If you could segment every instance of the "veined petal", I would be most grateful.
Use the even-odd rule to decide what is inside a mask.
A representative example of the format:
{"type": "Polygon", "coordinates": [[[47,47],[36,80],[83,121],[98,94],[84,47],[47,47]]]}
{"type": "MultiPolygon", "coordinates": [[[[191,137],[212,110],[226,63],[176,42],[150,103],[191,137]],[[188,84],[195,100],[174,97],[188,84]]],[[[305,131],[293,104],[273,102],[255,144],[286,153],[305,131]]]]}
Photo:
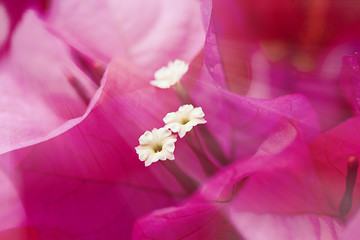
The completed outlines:
{"type": "MultiPolygon", "coordinates": [[[[139,70],[132,72],[131,68],[118,63],[116,66],[111,64],[87,112],[82,117],[71,120],[55,131],[44,141],[1,155],[1,162],[8,167],[6,173],[19,191],[26,214],[41,238],[64,239],[76,236],[77,239],[94,238],[130,238],[130,232],[135,219],[155,209],[175,204],[185,196],[184,190],[174,177],[160,164],[153,164],[150,171],[140,162],[135,149],[139,136],[149,127],[140,125],[143,121],[150,125],[161,124],[161,117],[168,111],[160,112],[158,121],[147,111],[149,118],[141,120],[138,114],[139,108],[129,103],[152,98],[145,95],[139,98],[138,92],[134,92],[133,99],[129,98],[131,86],[121,87],[132,73],[131,81],[136,81],[136,74],[139,70]],[[123,79],[118,78],[117,71],[121,71],[123,79]],[[145,198],[147,204],[142,204],[145,198]],[[139,124],[135,128],[134,123],[139,124]]],[[[156,111],[163,109],[155,100],[151,110],[156,111]]],[[[190,151],[178,155],[185,159],[191,158],[190,151]]],[[[146,89],[136,89],[147,94],[146,89]]],[[[149,110],[147,106],[143,106],[142,110],[149,110]]],[[[141,83],[143,78],[137,77],[141,83]]]]}
{"type": "Polygon", "coordinates": [[[328,206],[313,166],[307,145],[300,132],[290,123],[285,120],[276,126],[268,138],[253,157],[245,161],[239,161],[230,166],[204,184],[197,194],[179,206],[157,210],[139,219],[133,229],[133,239],[168,237],[196,239],[224,239],[226,235],[231,239],[266,239],[279,239],[278,235],[283,239],[336,239],[343,226],[338,219],[327,216],[325,209],[329,210],[328,206]],[[306,176],[302,175],[305,170],[306,176]]]}

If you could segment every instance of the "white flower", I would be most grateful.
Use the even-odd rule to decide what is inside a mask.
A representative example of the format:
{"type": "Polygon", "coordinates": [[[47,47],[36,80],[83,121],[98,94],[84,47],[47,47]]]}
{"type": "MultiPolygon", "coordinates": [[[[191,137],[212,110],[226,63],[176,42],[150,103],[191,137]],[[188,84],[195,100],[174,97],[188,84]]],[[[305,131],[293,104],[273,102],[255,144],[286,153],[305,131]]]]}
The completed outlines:
{"type": "Polygon", "coordinates": [[[145,166],[149,166],[150,164],[159,160],[164,160],[168,159],[170,160],[174,160],[174,155],[173,153],[175,149],[176,136],[169,130],[165,128],[161,128],[159,129],[155,128],[151,131],[146,131],[139,139],[140,145],[135,148],[140,160],[145,162],[145,166]]]}
{"type": "Polygon", "coordinates": [[[155,86],[161,88],[166,89],[164,88],[169,88],[173,85],[177,83],[189,69],[189,65],[183,61],[179,60],[175,60],[174,62],[170,61],[167,66],[168,67],[163,67],[156,71],[154,75],[155,79],[155,80],[151,81],[150,83],[155,86]]]}
{"type": "Polygon", "coordinates": [[[189,131],[195,126],[198,124],[203,124],[207,121],[203,118],[205,114],[204,113],[201,107],[194,108],[192,104],[188,104],[180,107],[177,112],[173,112],[169,113],[165,116],[163,120],[166,124],[165,128],[169,128],[174,132],[178,132],[181,138],[189,131]]]}

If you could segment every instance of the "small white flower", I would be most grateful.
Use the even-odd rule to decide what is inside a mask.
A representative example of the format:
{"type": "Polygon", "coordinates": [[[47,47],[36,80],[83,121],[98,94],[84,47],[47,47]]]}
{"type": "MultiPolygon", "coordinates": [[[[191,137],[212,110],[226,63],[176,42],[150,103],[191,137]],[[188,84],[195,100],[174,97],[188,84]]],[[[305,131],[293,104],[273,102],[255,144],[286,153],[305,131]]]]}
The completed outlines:
{"type": "Polygon", "coordinates": [[[204,113],[201,107],[198,107],[194,108],[192,104],[187,104],[180,107],[177,112],[173,112],[169,113],[165,116],[163,120],[166,124],[165,128],[169,128],[174,132],[178,132],[181,138],[189,131],[195,126],[198,124],[203,124],[207,121],[203,118],[205,114],[204,113]]]}
{"type": "Polygon", "coordinates": [[[168,159],[170,160],[174,160],[174,155],[173,153],[175,149],[176,136],[169,130],[165,128],[161,128],[159,129],[155,128],[151,131],[146,131],[139,139],[140,145],[135,148],[140,160],[145,162],[145,166],[152,165],[150,164],[159,160],[164,160],[168,159]]]}
{"type": "Polygon", "coordinates": [[[168,67],[163,67],[156,71],[154,75],[155,79],[155,80],[151,81],[150,83],[155,86],[163,89],[168,88],[177,83],[189,69],[189,65],[183,61],[181,60],[175,60],[174,62],[170,61],[167,66],[168,67]]]}

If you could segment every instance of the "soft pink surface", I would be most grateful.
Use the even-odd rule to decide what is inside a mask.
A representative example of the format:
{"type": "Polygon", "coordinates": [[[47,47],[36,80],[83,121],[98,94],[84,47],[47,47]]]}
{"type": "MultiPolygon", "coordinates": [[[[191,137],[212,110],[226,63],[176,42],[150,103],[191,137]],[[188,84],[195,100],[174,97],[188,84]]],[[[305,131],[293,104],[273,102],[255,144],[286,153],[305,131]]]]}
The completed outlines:
{"type": "Polygon", "coordinates": [[[342,228],[342,224],[340,220],[330,215],[331,211],[315,171],[307,145],[301,133],[285,119],[279,124],[253,157],[245,161],[239,161],[225,169],[207,182],[203,186],[194,197],[179,206],[156,211],[138,220],[133,231],[133,239],[154,238],[161,236],[168,236],[170,240],[183,238],[196,239],[200,236],[207,239],[213,239],[218,236],[238,237],[242,236],[246,239],[336,239],[342,228]],[[238,236],[234,229],[238,230],[238,236]]]}
{"type": "Polygon", "coordinates": [[[343,61],[342,71],[341,75],[342,85],[343,92],[345,97],[352,108],[354,114],[358,115],[360,112],[360,74],[359,55],[356,54],[352,55],[344,56],[343,61]]]}
{"type": "Polygon", "coordinates": [[[360,227],[359,229],[360,219],[360,215],[358,212],[348,223],[344,232],[341,238],[339,239],[344,240],[357,240],[360,233],[360,227]]]}
{"type": "MultiPolygon", "coordinates": [[[[327,197],[332,207],[334,212],[338,212],[341,199],[345,191],[345,181],[347,173],[347,165],[349,157],[353,156],[359,159],[360,155],[359,149],[360,145],[360,137],[357,133],[360,128],[360,117],[356,117],[347,120],[335,128],[329,131],[324,133],[318,137],[311,143],[310,147],[315,164],[323,186],[326,192],[327,197]]],[[[358,208],[360,202],[359,179],[360,174],[358,171],[350,215],[358,208]]]]}
{"type": "Polygon", "coordinates": [[[85,8],[82,1],[64,0],[66,1],[54,1],[49,12],[49,25],[54,31],[73,46],[95,60],[107,63],[113,57],[119,57],[133,61],[148,70],[154,70],[166,64],[169,60],[180,59],[190,62],[200,49],[205,41],[205,32],[201,16],[200,2],[195,0],[189,0],[177,1],[169,0],[141,1],[137,0],[129,1],[125,0],[121,1],[108,0],[104,1],[92,0],[87,2],[85,8]]]}
{"type": "Polygon", "coordinates": [[[0,71],[0,77],[2,86],[0,92],[0,114],[1,130],[0,151],[1,153],[27,145],[39,138],[43,137],[69,119],[80,116],[85,112],[86,105],[77,94],[70,84],[65,73],[69,73],[75,76],[86,85],[88,79],[80,73],[71,60],[69,50],[65,45],[46,30],[43,23],[34,11],[29,10],[24,13],[22,18],[12,36],[11,41],[11,47],[7,53],[1,60],[0,71]]]}
{"type": "MultiPolygon", "coordinates": [[[[93,239],[116,238],[129,236],[133,222],[139,217],[153,210],[173,204],[187,196],[173,176],[166,171],[161,164],[154,164],[147,169],[139,160],[134,148],[138,143],[138,138],[146,130],[163,126],[162,119],[167,112],[174,111],[182,104],[172,89],[164,90],[154,88],[148,83],[152,78],[131,63],[121,60],[114,60],[110,65],[104,77],[100,88],[93,98],[86,113],[81,117],[70,120],[50,134],[45,141],[2,155],[1,159],[10,176],[14,180],[22,198],[26,214],[41,238],[61,239],[71,237],[75,239],[93,239]]],[[[203,77],[199,79],[205,84],[197,84],[198,78],[190,78],[193,88],[189,91],[197,105],[204,108],[210,131],[221,143],[224,148],[231,144],[232,138],[228,139],[230,128],[239,124],[239,129],[232,130],[240,135],[243,141],[257,140],[249,144],[253,149],[279,119],[285,116],[295,121],[299,120],[300,125],[311,126],[312,131],[316,131],[316,118],[304,99],[298,96],[287,96],[282,99],[264,100],[247,99],[209,85],[203,77]],[[241,126],[250,120],[261,129],[251,135],[247,135],[245,128],[241,126]],[[224,125],[221,131],[214,127],[216,123],[224,125]],[[197,93],[193,93],[197,86],[202,86],[197,93]],[[224,114],[219,116],[221,109],[224,114]],[[216,108],[217,103],[222,108],[216,108]]],[[[205,177],[199,163],[185,141],[176,144],[175,154],[177,163],[188,174],[203,182],[205,177]]],[[[311,139],[313,134],[306,130],[304,131],[311,139]]],[[[246,155],[237,148],[240,153],[235,155],[246,155]]]]}
{"type": "Polygon", "coordinates": [[[360,34],[352,29],[358,28],[360,21],[359,15],[360,9],[350,1],[310,1],[306,3],[283,0],[272,1],[270,4],[265,1],[231,0],[219,1],[213,1],[211,18],[206,40],[205,58],[212,75],[221,73],[213,69],[220,69],[225,78],[225,85],[232,91],[259,98],[270,98],[293,93],[299,93],[305,95],[318,113],[322,129],[327,130],[348,118],[352,113],[341,95],[339,78],[341,67],[341,59],[344,54],[359,51],[360,34]]]}

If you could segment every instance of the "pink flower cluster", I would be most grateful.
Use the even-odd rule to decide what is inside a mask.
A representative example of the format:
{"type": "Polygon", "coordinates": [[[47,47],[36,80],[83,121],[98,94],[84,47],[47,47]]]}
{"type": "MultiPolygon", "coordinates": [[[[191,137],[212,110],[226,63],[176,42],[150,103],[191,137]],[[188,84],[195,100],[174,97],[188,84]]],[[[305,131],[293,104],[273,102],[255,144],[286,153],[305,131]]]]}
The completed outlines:
{"type": "Polygon", "coordinates": [[[360,4],[350,0],[271,1],[261,0],[130,0],[5,0],[0,2],[0,193],[0,239],[33,240],[161,239],[334,240],[357,240],[360,232],[360,170],[360,55],[360,4]],[[181,135],[181,139],[167,130],[160,130],[171,140],[166,153],[146,168],[139,158],[144,161],[150,150],[152,158],[166,146],[162,139],[149,133],[164,126],[181,135]],[[138,148],[140,137],[147,131],[147,135],[138,148]],[[155,86],[161,81],[161,88],[155,86]]]}

